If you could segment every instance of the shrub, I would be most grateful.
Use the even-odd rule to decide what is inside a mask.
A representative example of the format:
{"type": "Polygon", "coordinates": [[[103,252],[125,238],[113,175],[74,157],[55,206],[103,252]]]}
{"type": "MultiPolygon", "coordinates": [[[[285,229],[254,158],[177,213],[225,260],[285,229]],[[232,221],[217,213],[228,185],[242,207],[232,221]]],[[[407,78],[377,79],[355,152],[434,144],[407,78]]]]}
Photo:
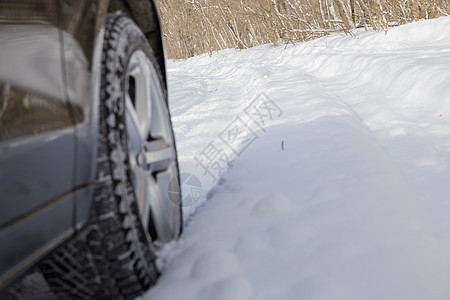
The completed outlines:
{"type": "Polygon", "coordinates": [[[296,43],[320,37],[336,31],[348,32],[355,27],[363,27],[367,29],[382,30],[390,26],[399,25],[423,19],[428,19],[446,15],[449,10],[450,5],[447,0],[157,0],[162,20],[163,32],[166,44],[167,53],[169,58],[185,58],[226,48],[236,48],[241,49],[268,43],[296,43]]]}

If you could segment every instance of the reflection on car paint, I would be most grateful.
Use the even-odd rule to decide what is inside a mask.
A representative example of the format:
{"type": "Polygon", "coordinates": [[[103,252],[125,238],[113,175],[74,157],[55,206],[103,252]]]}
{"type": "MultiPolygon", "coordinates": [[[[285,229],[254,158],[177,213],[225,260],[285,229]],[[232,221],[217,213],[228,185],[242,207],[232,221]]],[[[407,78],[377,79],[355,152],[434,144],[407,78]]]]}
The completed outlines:
{"type": "Polygon", "coordinates": [[[50,24],[56,26],[57,24],[57,1],[49,0],[5,0],[0,1],[0,22],[5,23],[17,23],[15,22],[24,23],[41,23],[50,24]]]}
{"type": "MultiPolygon", "coordinates": [[[[28,136],[35,135],[45,132],[72,126],[71,116],[65,103],[58,100],[53,99],[12,87],[9,83],[0,83],[0,141],[28,136]]],[[[77,115],[82,114],[81,110],[76,108],[72,109],[77,112],[77,115]]]]}

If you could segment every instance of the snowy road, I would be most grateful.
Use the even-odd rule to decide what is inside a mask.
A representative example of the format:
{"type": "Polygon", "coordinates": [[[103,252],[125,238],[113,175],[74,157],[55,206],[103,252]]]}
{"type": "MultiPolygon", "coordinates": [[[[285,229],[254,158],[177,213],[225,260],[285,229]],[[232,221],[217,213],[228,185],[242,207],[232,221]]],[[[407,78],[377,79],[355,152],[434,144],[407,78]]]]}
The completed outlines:
{"type": "Polygon", "coordinates": [[[224,300],[273,299],[366,299],[450,299],[450,29],[450,17],[412,24],[377,33],[357,31],[353,37],[336,35],[294,46],[280,47],[263,46],[243,51],[226,50],[218,53],[169,63],[171,108],[178,147],[181,172],[185,174],[186,228],[181,240],[165,249],[164,272],[157,285],[143,299],[224,300]]]}

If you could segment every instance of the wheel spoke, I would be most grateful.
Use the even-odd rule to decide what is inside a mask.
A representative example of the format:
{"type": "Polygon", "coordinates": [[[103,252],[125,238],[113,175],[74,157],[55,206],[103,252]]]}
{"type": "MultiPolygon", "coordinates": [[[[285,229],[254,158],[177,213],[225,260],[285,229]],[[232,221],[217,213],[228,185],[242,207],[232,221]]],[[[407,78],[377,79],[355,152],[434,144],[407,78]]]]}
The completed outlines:
{"type": "Polygon", "coordinates": [[[171,143],[172,139],[173,139],[172,134],[169,117],[169,113],[165,102],[164,97],[160,89],[156,86],[156,82],[157,78],[152,81],[151,96],[153,101],[152,106],[153,117],[151,121],[151,126],[150,128],[152,136],[156,138],[163,139],[167,143],[171,143]]]}
{"type": "Polygon", "coordinates": [[[147,138],[150,130],[152,109],[151,108],[151,85],[149,72],[150,72],[147,59],[143,54],[137,56],[135,61],[132,61],[139,66],[133,71],[133,75],[135,86],[135,101],[134,105],[138,119],[139,123],[139,128],[143,138],[145,141],[147,138]]]}
{"type": "Polygon", "coordinates": [[[166,148],[164,149],[156,150],[148,152],[145,153],[145,159],[148,164],[152,164],[158,162],[167,161],[165,160],[173,159],[174,153],[173,149],[171,148],[166,148]]]}
{"type": "Polygon", "coordinates": [[[129,151],[130,151],[132,155],[136,156],[140,151],[143,145],[144,141],[141,133],[139,129],[139,121],[135,109],[131,100],[127,94],[126,99],[126,122],[128,137],[130,143],[130,147],[129,151]]]}
{"type": "Polygon", "coordinates": [[[139,160],[144,162],[147,169],[152,173],[165,170],[168,166],[171,160],[174,160],[176,155],[173,147],[168,145],[162,140],[155,140],[145,143],[144,150],[140,155],[139,160]]]}
{"type": "Polygon", "coordinates": [[[181,224],[180,223],[181,219],[179,214],[180,210],[181,203],[174,203],[172,199],[170,199],[169,191],[173,191],[176,189],[171,185],[178,183],[178,178],[176,162],[172,161],[166,171],[158,173],[156,177],[157,179],[156,181],[160,189],[165,197],[161,199],[166,215],[169,216],[168,222],[170,222],[171,233],[173,234],[173,238],[175,238],[177,233],[177,229],[179,229],[181,224]]]}
{"type": "Polygon", "coordinates": [[[171,219],[167,212],[165,208],[163,199],[165,199],[160,188],[160,187],[152,176],[148,176],[148,199],[152,213],[152,220],[154,224],[159,241],[163,243],[169,242],[172,239],[171,228],[170,224],[167,221],[171,219]]]}
{"type": "Polygon", "coordinates": [[[131,168],[133,172],[134,176],[134,189],[138,202],[138,206],[141,212],[144,212],[146,208],[147,204],[146,198],[147,196],[147,175],[144,169],[143,169],[134,162],[131,163],[131,168]]]}

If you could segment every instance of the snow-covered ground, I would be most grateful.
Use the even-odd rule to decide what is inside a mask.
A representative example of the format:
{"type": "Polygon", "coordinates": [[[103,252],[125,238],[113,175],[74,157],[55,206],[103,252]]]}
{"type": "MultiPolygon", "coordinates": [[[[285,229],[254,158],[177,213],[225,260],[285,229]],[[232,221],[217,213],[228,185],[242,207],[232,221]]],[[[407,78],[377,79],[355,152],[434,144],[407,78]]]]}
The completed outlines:
{"type": "Polygon", "coordinates": [[[172,113],[185,192],[185,232],[180,240],[164,250],[164,272],[157,284],[143,299],[172,300],[321,299],[325,300],[450,299],[450,16],[389,29],[387,33],[356,31],[352,36],[336,35],[293,46],[262,46],[242,51],[227,50],[182,61],[170,61],[168,67],[172,113]]]}

